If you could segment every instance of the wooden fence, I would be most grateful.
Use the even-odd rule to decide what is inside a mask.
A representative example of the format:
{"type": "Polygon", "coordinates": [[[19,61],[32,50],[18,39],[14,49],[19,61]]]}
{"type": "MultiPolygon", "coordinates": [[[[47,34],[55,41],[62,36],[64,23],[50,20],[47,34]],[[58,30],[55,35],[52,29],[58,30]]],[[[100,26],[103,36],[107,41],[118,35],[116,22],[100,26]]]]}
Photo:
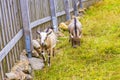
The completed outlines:
{"type": "MultiPolygon", "coordinates": [[[[65,14],[65,4],[64,0],[0,0],[0,80],[4,80],[5,74],[7,71],[8,73],[16,61],[19,60],[20,54],[22,51],[22,50],[26,48],[27,52],[29,53],[29,57],[31,57],[31,52],[32,48],[31,41],[32,38],[35,39],[37,38],[36,31],[38,30],[42,30],[47,27],[53,25],[53,26],[57,26],[60,22],[66,21],[66,16],[69,16],[65,14]]],[[[99,0],[82,0],[83,6],[88,6],[99,0]]],[[[70,14],[73,15],[73,10],[74,10],[73,6],[74,4],[74,0],[68,0],[70,14]]],[[[80,1],[81,0],[77,0],[77,2],[80,1]]]]}

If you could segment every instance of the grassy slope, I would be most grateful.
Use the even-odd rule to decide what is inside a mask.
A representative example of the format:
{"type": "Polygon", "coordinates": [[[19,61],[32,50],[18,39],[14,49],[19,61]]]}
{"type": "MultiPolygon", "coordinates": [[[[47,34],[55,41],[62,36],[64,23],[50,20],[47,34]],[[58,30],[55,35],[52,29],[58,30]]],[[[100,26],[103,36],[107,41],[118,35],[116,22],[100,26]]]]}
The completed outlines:
{"type": "MultiPolygon", "coordinates": [[[[81,43],[81,46],[76,49],[73,49],[68,41],[68,38],[59,38],[60,41],[57,46],[60,50],[52,60],[52,65],[51,67],[47,67],[47,65],[43,70],[37,71],[35,71],[35,76],[34,80],[120,80],[120,0],[104,0],[98,3],[93,6],[92,5],[88,11],[87,9],[86,15],[80,21],[82,22],[83,26],[83,35],[81,43]]],[[[64,33],[67,35],[68,35],[66,32],[64,33]]]]}

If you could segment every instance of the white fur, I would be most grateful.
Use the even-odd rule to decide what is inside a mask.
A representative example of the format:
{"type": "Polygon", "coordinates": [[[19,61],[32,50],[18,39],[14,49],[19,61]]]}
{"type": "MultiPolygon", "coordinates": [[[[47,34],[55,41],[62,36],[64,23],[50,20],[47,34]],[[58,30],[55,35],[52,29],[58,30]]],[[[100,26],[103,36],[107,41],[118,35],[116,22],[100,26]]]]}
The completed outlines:
{"type": "Polygon", "coordinates": [[[47,33],[46,32],[42,32],[40,33],[41,39],[40,44],[45,43],[45,40],[47,36],[47,33]]]}
{"type": "MultiPolygon", "coordinates": [[[[46,46],[44,47],[44,46],[41,46],[42,47],[42,49],[44,52],[42,52],[43,57],[44,55],[45,61],[46,61],[45,54],[44,52],[50,51],[48,53],[50,53],[51,56],[53,54],[53,51],[55,47],[57,42],[57,36],[55,34],[52,29],[49,29],[49,31],[48,32],[41,32],[39,33],[41,38],[40,42],[41,44],[45,44],[46,46]],[[45,51],[47,47],[47,51],[45,51]],[[47,37],[47,38],[46,38],[47,37]],[[46,40],[45,40],[46,39],[46,40]]],[[[48,55],[48,57],[51,57],[48,55]]],[[[47,65],[50,66],[50,64],[47,65]]]]}

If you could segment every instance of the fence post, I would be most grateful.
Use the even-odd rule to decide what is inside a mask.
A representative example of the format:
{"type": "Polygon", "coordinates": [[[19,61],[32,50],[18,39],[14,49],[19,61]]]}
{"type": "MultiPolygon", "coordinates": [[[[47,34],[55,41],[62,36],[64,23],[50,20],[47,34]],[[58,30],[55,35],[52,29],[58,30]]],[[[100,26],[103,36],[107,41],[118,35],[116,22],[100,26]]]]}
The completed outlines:
{"type": "Polygon", "coordinates": [[[70,11],[69,8],[70,10],[69,1],[68,0],[64,0],[64,6],[66,14],[66,20],[70,20],[71,19],[70,15],[70,11]]]}
{"type": "Polygon", "coordinates": [[[72,1],[74,2],[74,15],[77,16],[78,14],[77,4],[77,0],[72,1]]]}
{"type": "Polygon", "coordinates": [[[50,0],[50,5],[51,15],[53,27],[55,32],[58,32],[58,24],[56,14],[55,4],[55,0],[50,0]]]}
{"type": "Polygon", "coordinates": [[[33,57],[32,56],[32,51],[33,47],[31,42],[32,38],[31,30],[30,25],[29,11],[28,2],[28,0],[20,0],[21,8],[22,15],[23,27],[24,32],[23,30],[24,33],[25,41],[26,48],[28,55],[29,58],[33,57]]]}
{"type": "Polygon", "coordinates": [[[82,1],[83,0],[79,0],[80,8],[81,10],[83,8],[82,1]]]}

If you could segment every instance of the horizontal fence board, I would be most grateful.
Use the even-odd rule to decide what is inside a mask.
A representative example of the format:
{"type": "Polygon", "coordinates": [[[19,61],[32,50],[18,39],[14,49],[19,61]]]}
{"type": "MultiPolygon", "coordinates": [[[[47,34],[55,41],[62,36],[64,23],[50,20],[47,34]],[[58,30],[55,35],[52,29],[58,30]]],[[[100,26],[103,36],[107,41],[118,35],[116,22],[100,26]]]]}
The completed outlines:
{"type": "MultiPolygon", "coordinates": [[[[57,17],[64,15],[65,15],[65,11],[62,11],[57,13],[57,17]]],[[[70,12],[74,11],[73,10],[73,9],[74,8],[70,9],[70,12]]]]}
{"type": "MultiPolygon", "coordinates": [[[[51,20],[51,16],[50,16],[43,18],[35,21],[30,24],[31,29],[36,27],[41,24],[48,22],[51,20]]],[[[64,15],[65,15],[65,11],[60,11],[62,12],[58,12],[57,15],[56,13],[57,17],[64,15]]],[[[74,8],[70,9],[70,12],[74,11],[73,10],[73,9],[74,8]]]]}
{"type": "Polygon", "coordinates": [[[9,52],[19,40],[23,35],[23,30],[21,29],[10,42],[4,47],[0,53],[0,61],[2,61],[2,60],[9,52]]]}
{"type": "Polygon", "coordinates": [[[49,17],[46,17],[42,19],[40,19],[31,23],[30,26],[32,28],[33,28],[39,25],[49,21],[51,20],[51,16],[47,16],[49,17]]]}

